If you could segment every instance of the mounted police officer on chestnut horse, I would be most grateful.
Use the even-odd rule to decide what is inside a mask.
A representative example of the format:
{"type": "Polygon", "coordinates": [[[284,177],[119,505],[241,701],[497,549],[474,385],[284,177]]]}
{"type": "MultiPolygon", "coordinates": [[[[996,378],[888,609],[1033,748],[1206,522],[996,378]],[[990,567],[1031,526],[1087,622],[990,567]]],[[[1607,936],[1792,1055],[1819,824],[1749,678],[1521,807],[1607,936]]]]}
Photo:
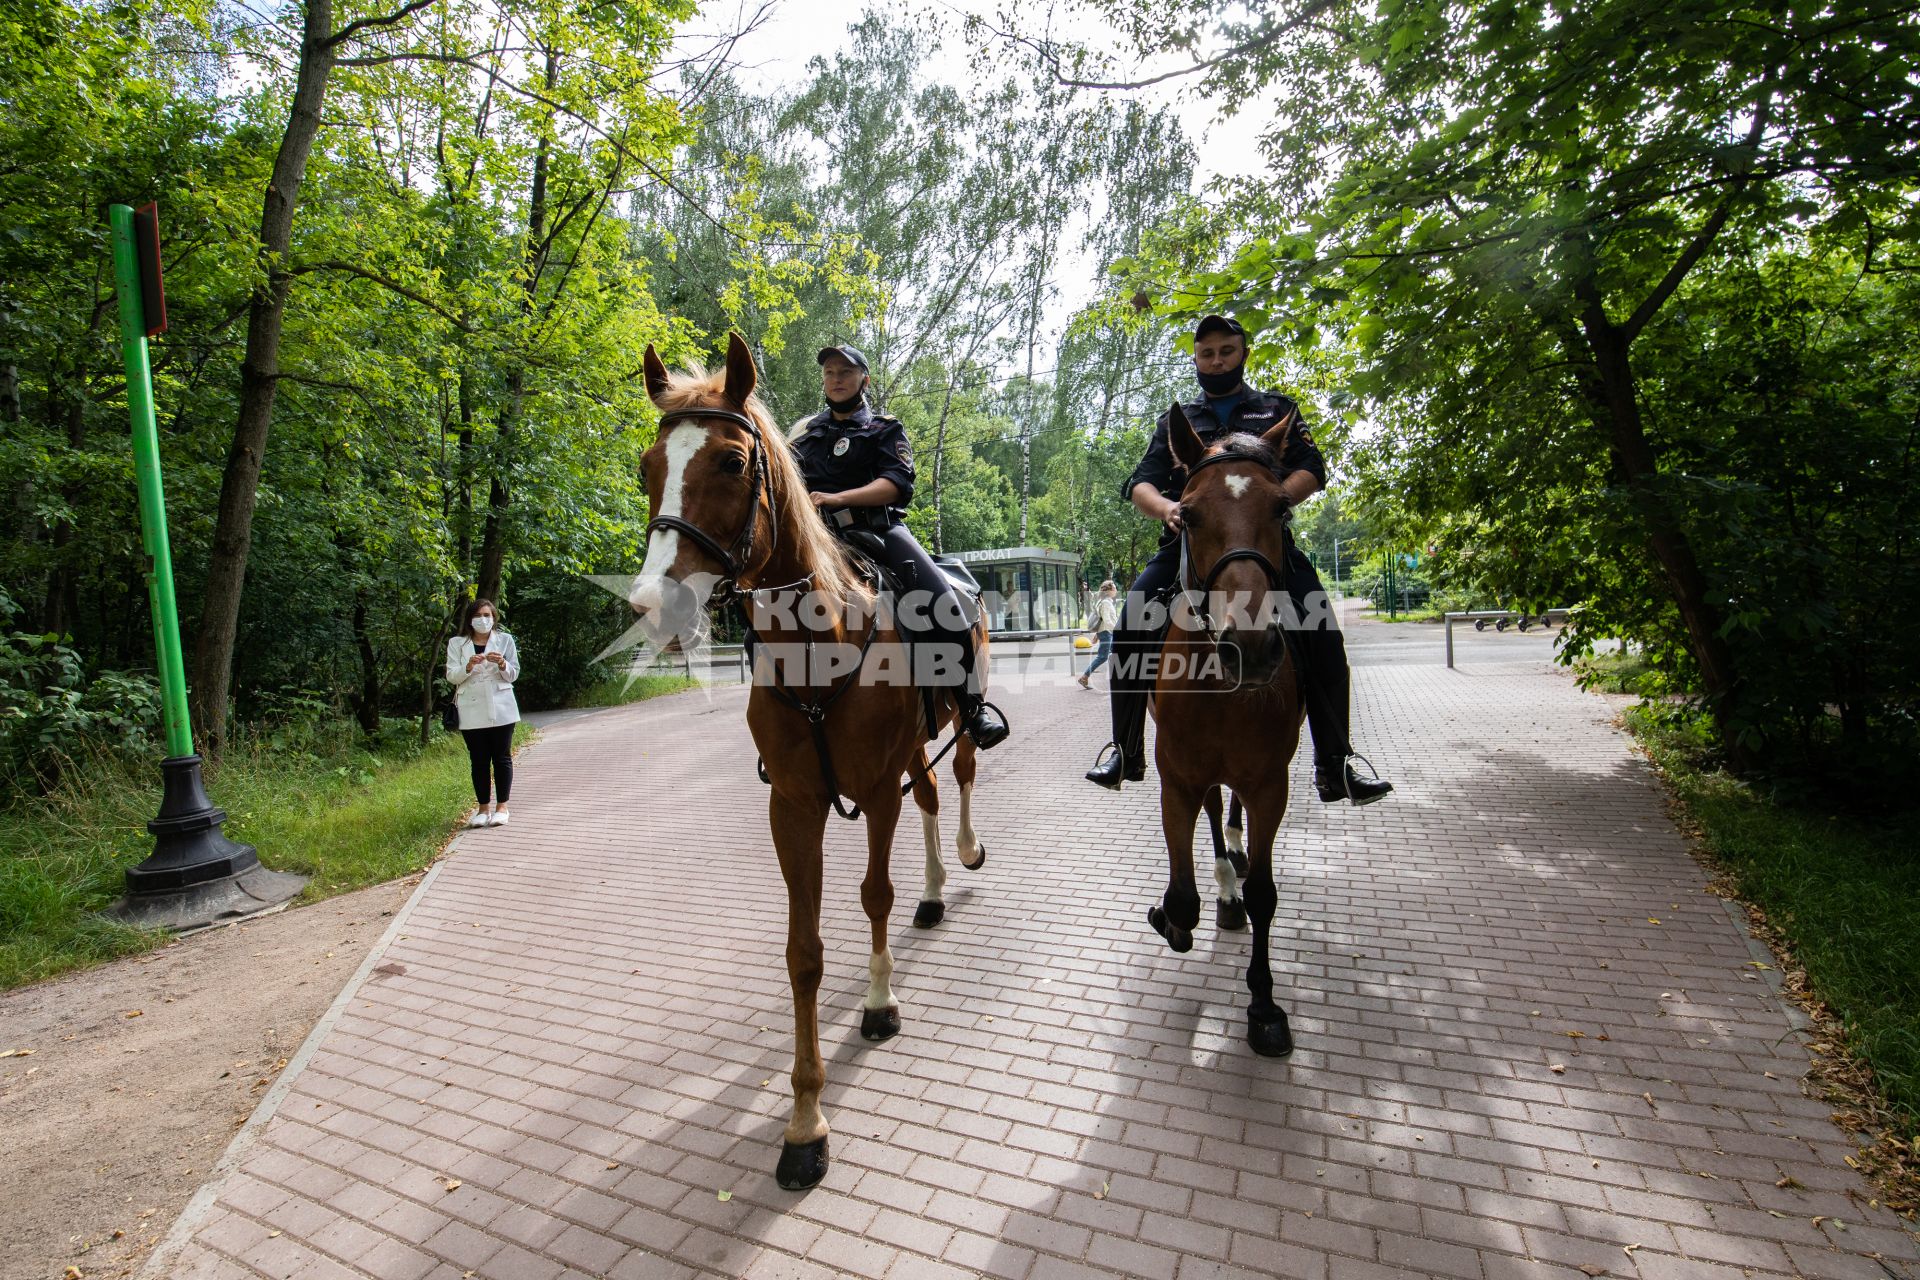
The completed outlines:
{"type": "MultiPolygon", "coordinates": [[[[1123,495],[1144,515],[1165,525],[1159,548],[1131,585],[1114,639],[1111,684],[1113,738],[1086,777],[1112,790],[1145,777],[1144,726],[1158,657],[1170,614],[1168,605],[1180,585],[1182,511],[1179,498],[1188,476],[1169,446],[1169,416],[1163,414],[1142,460],[1123,486],[1123,495]]],[[[1303,676],[1308,722],[1314,743],[1316,787],[1322,802],[1374,803],[1392,790],[1390,782],[1360,776],[1351,764],[1356,757],[1349,737],[1349,671],[1342,634],[1333,619],[1319,577],[1305,555],[1293,546],[1283,569],[1285,590],[1303,623],[1286,633],[1303,676]]],[[[1239,432],[1258,437],[1291,420],[1279,466],[1285,496],[1295,507],[1325,487],[1325,464],[1293,401],[1285,396],[1252,388],[1244,381],[1247,335],[1237,320],[1211,314],[1200,321],[1194,335],[1195,369],[1203,395],[1181,408],[1203,446],[1209,446],[1239,432]]]]}

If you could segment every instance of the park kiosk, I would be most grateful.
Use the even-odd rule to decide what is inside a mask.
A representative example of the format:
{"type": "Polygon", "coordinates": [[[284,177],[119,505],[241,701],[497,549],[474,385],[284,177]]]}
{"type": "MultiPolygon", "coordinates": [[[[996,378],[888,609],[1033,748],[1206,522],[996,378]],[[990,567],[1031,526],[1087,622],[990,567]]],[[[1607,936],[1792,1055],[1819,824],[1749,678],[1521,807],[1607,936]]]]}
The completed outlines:
{"type": "Polygon", "coordinates": [[[980,584],[987,606],[989,630],[993,634],[1061,634],[1078,629],[1081,619],[1080,555],[1041,547],[1027,546],[946,553],[967,566],[980,584]]]}
{"type": "Polygon", "coordinates": [[[265,869],[252,846],[230,841],[221,829],[227,814],[212,804],[203,787],[200,758],[194,751],[188,711],[152,394],[148,339],[166,328],[156,204],[138,209],[115,203],[109,213],[143,545],[165,721],[167,756],[161,763],[163,797],[158,815],[146,825],[156,841],[152,855],[126,873],[126,894],[105,913],[137,927],[182,930],[249,915],[286,902],[303,889],[306,877],[265,869]]]}

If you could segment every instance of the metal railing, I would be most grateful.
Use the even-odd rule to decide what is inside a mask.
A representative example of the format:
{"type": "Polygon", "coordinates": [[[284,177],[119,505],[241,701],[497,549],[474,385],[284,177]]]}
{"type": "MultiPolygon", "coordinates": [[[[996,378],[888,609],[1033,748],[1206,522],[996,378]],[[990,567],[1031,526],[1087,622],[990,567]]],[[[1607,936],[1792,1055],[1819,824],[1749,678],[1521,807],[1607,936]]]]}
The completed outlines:
{"type": "Polygon", "coordinates": [[[1468,621],[1476,623],[1476,628],[1484,630],[1484,624],[1489,621],[1517,621],[1523,624],[1522,629],[1534,619],[1545,625],[1552,626],[1556,620],[1563,625],[1570,611],[1565,608],[1553,608],[1540,613],[1527,613],[1519,611],[1497,610],[1450,612],[1444,614],[1446,667],[1452,670],[1455,666],[1455,654],[1453,630],[1456,621],[1468,621]]]}

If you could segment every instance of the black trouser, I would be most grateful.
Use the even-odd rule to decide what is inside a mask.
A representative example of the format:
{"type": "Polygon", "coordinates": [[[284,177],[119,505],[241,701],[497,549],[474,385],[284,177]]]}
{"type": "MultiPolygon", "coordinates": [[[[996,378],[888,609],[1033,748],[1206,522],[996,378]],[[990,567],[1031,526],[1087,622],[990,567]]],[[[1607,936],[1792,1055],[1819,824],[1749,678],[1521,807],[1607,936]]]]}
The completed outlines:
{"type": "Polygon", "coordinates": [[[489,804],[496,789],[498,803],[508,803],[513,777],[511,753],[515,724],[461,730],[470,757],[472,783],[477,803],[483,806],[489,804]],[[491,768],[492,782],[490,787],[489,772],[491,768]]]}
{"type": "MultiPolygon", "coordinates": [[[[1162,546],[1130,586],[1114,641],[1114,660],[1110,679],[1113,737],[1130,762],[1144,760],[1144,725],[1152,687],[1151,668],[1165,635],[1169,618],[1167,605],[1177,591],[1180,556],[1178,540],[1162,546]]],[[[1308,625],[1288,633],[1295,654],[1302,662],[1308,716],[1317,768],[1338,772],[1351,752],[1349,737],[1349,670],[1342,636],[1329,611],[1311,608],[1307,602],[1324,589],[1314,569],[1303,553],[1290,545],[1282,583],[1308,625]]]]}
{"type": "MultiPolygon", "coordinates": [[[[872,530],[882,541],[880,560],[894,575],[900,594],[896,601],[902,635],[915,645],[937,644],[945,647],[944,657],[957,664],[965,682],[955,689],[963,708],[978,700],[981,691],[972,632],[972,604],[961,596],[945,573],[936,565],[904,523],[895,523],[885,528],[872,530]],[[913,597],[908,607],[899,607],[913,597]]],[[[915,671],[925,670],[931,664],[916,658],[915,671]]]]}

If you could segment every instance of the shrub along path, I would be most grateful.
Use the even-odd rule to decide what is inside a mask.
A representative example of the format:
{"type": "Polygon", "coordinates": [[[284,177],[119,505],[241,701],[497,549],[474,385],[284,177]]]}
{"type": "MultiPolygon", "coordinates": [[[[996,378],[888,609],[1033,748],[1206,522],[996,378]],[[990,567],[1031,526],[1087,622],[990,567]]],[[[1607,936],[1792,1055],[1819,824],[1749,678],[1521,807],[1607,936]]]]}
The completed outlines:
{"type": "Polygon", "coordinates": [[[1853,1143],[1798,1086],[1809,1058],[1750,941],[1690,858],[1646,767],[1608,722],[1615,708],[1545,666],[1537,638],[1500,638],[1446,672],[1435,634],[1426,660],[1394,639],[1355,674],[1359,736],[1400,792],[1364,812],[1303,801],[1283,826],[1276,974],[1300,1047],[1285,1063],[1255,1059],[1241,1043],[1245,938],[1203,926],[1192,954],[1172,956],[1141,918],[1165,879],[1152,784],[1110,797],[1078,777],[1105,732],[1104,699],[1058,682],[1003,694],[1017,737],[984,758],[975,819],[992,855],[981,873],[953,872],[946,924],[923,934],[908,926],[920,857],[911,826],[895,846],[902,893],[894,939],[906,1033],[876,1048],[856,1034],[865,967],[859,832],[830,827],[823,1027],[836,1164],[825,1185],[796,1197],[772,1183],[790,1067],[783,897],[737,692],[685,695],[554,724],[525,759],[512,828],[463,836],[346,992],[148,1272],[173,1277],[873,1276],[1438,1277],[1920,1277],[1920,1247],[1847,1162],[1853,1143]]]}

